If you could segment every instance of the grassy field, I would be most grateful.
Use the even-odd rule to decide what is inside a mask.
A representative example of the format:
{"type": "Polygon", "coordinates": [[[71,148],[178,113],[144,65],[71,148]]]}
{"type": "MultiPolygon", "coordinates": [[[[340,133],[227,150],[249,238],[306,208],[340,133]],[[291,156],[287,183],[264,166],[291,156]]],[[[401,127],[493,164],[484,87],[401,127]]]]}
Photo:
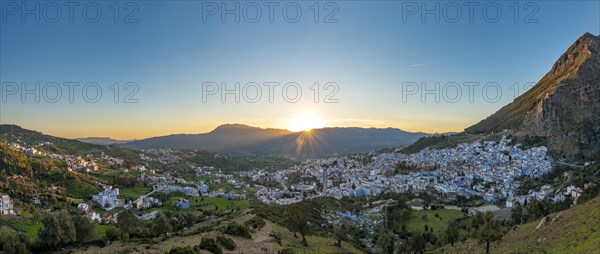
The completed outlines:
{"type": "Polygon", "coordinates": [[[7,224],[15,230],[21,232],[23,232],[27,234],[33,239],[37,239],[37,235],[39,230],[41,229],[43,225],[41,221],[39,219],[35,218],[36,219],[25,220],[15,219],[8,221],[7,220],[7,224]]]}
{"type": "MultiPolygon", "coordinates": [[[[539,220],[519,226],[514,230],[509,231],[501,240],[493,244],[490,249],[491,253],[593,253],[600,253],[600,196],[585,203],[559,213],[554,213],[549,215],[550,220],[539,230],[535,229],[539,222],[539,220]]],[[[480,253],[484,252],[485,245],[471,239],[463,243],[459,243],[452,246],[444,246],[434,252],[438,253],[480,253]]]]}
{"type": "Polygon", "coordinates": [[[173,195],[160,207],[151,208],[145,211],[148,212],[156,210],[161,211],[182,212],[191,213],[197,216],[201,216],[203,213],[203,211],[213,211],[217,208],[221,213],[232,208],[239,208],[239,210],[246,210],[249,206],[249,200],[229,200],[225,198],[194,197],[192,198],[181,195],[173,195]],[[182,209],[175,207],[175,203],[182,198],[187,198],[190,202],[190,208],[186,209],[182,209]]]}
{"type": "Polygon", "coordinates": [[[441,209],[439,210],[429,210],[411,211],[411,219],[407,222],[406,227],[408,231],[413,232],[420,231],[424,231],[425,224],[429,228],[433,228],[434,233],[438,233],[442,231],[445,227],[451,220],[455,220],[463,218],[465,216],[461,211],[449,209],[441,209]],[[438,215],[436,218],[436,214],[438,215]]]}
{"type": "Polygon", "coordinates": [[[97,223],[96,227],[98,235],[103,236],[106,234],[107,228],[108,230],[111,226],[110,225],[98,224],[97,223]]]}
{"type": "Polygon", "coordinates": [[[147,187],[143,187],[142,186],[138,187],[120,188],[119,189],[119,194],[120,198],[128,199],[133,200],[137,198],[141,195],[149,193],[152,189],[147,187]]]}
{"type": "Polygon", "coordinates": [[[85,198],[89,199],[90,197],[98,192],[98,188],[91,184],[83,180],[78,176],[73,176],[66,180],[65,187],[68,195],[75,198],[81,199],[85,198]]]}

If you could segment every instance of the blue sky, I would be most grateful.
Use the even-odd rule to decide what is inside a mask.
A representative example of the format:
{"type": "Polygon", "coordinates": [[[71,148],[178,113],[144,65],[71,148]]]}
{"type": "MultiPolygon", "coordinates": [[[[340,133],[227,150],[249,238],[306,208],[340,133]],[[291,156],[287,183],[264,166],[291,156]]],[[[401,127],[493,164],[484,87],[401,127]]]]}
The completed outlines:
{"type": "Polygon", "coordinates": [[[27,1],[25,7],[31,9],[39,2],[40,23],[29,13],[22,21],[23,5],[2,1],[0,27],[0,74],[3,96],[0,106],[0,123],[10,123],[64,137],[107,136],[118,138],[138,138],[175,133],[199,133],[208,131],[220,124],[237,122],[262,127],[284,128],[299,115],[308,114],[321,117],[328,126],[394,127],[412,131],[440,132],[459,131],[489,115],[514,99],[515,82],[522,86],[537,81],[549,70],[556,59],[583,33],[600,34],[599,1],[515,1],[479,2],[474,8],[473,21],[469,22],[467,2],[435,1],[420,2],[400,1],[348,1],[318,2],[319,22],[315,22],[315,1],[281,1],[274,8],[273,23],[268,21],[266,2],[234,1],[221,2],[199,1],[154,1],[120,2],[116,23],[113,1],[81,2],[74,7],[73,22],[68,22],[68,8],[60,4],[62,15],[54,24],[55,8],[45,2],[27,1]],[[235,82],[250,83],[279,82],[282,86],[289,82],[299,83],[303,97],[296,103],[286,102],[276,88],[273,103],[269,102],[266,88],[257,103],[234,102],[231,95],[224,104],[218,95],[208,96],[206,102],[202,101],[202,82],[225,82],[232,88],[235,82]],[[7,85],[24,83],[33,88],[36,81],[40,83],[39,96],[47,95],[42,87],[49,83],[78,82],[82,85],[96,81],[103,95],[97,103],[85,102],[80,89],[75,89],[74,102],[68,102],[66,86],[62,86],[62,96],[55,104],[46,101],[34,102],[34,95],[26,95],[26,102],[21,101],[21,86],[16,93],[7,93],[7,85]],[[455,102],[442,99],[437,104],[433,94],[421,101],[420,93],[407,96],[402,84],[424,83],[432,90],[437,82],[442,86],[453,82],[462,87],[462,97],[455,102]],[[481,87],[491,82],[501,89],[503,95],[495,102],[485,101],[481,87]],[[122,90],[127,82],[137,83],[136,103],[122,103],[129,90],[122,90]],[[339,90],[333,97],[338,103],[323,103],[324,97],[333,90],[323,90],[326,82],[335,82],[339,90]],[[239,3],[240,23],[230,14],[221,22],[222,3],[231,10],[239,3]],[[96,23],[87,22],[81,14],[85,5],[90,19],[95,17],[95,5],[103,12],[96,23]],[[282,10],[287,3],[288,19],[295,18],[294,7],[300,7],[302,14],[294,24],[283,17],[282,10]],[[319,102],[315,104],[311,87],[315,81],[320,83],[319,102]],[[471,102],[465,82],[479,82],[471,102]],[[117,81],[121,88],[117,104],[111,87],[117,81]],[[261,8],[262,15],[257,23],[247,22],[255,16],[256,5],[261,8]],[[123,23],[135,6],[138,10],[131,17],[137,23],[123,23]],[[219,9],[215,15],[206,15],[215,2],[219,9]],[[334,10],[336,23],[323,22],[334,10]],[[434,9],[433,13],[422,19],[423,8],[434,9]],[[453,23],[457,5],[463,14],[453,23]],[[497,7],[502,13],[494,21],[497,7]],[[482,13],[487,5],[487,17],[482,13]]]}

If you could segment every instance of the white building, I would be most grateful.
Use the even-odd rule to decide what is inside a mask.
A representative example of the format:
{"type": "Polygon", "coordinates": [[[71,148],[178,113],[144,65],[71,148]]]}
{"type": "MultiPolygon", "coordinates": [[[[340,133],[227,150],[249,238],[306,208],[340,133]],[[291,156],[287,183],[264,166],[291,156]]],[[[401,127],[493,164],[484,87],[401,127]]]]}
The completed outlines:
{"type": "Polygon", "coordinates": [[[13,215],[15,214],[12,201],[9,195],[5,194],[3,194],[1,195],[0,204],[0,214],[3,215],[13,215]]]}
{"type": "Polygon", "coordinates": [[[116,207],[122,206],[124,205],[124,201],[123,199],[119,199],[117,198],[119,194],[119,189],[117,188],[107,187],[97,195],[93,195],[92,198],[93,201],[98,203],[101,207],[102,208],[106,210],[110,210],[116,207]]]}

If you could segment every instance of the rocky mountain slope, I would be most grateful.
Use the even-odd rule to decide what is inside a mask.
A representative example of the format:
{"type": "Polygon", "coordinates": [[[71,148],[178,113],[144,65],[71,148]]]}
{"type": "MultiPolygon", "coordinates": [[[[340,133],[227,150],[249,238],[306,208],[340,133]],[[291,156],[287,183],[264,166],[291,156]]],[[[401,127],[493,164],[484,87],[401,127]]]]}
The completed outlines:
{"type": "Polygon", "coordinates": [[[600,149],[600,36],[596,36],[586,33],[574,42],[567,50],[555,63],[549,72],[531,89],[492,115],[472,126],[465,129],[467,133],[475,134],[496,132],[506,130],[518,136],[531,136],[543,137],[547,140],[550,150],[567,157],[588,157],[600,149]]]}

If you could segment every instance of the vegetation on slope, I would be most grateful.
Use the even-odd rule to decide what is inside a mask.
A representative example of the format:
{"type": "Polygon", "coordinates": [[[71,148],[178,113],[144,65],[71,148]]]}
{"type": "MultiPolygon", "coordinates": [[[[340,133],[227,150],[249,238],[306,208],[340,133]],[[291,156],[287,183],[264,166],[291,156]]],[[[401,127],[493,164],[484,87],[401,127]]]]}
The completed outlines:
{"type": "Polygon", "coordinates": [[[464,133],[456,133],[458,134],[446,135],[439,135],[427,137],[423,137],[413,144],[402,149],[401,152],[409,154],[416,153],[426,148],[435,149],[442,149],[455,147],[462,143],[470,143],[484,138],[484,135],[476,135],[464,133]]]}
{"type": "MultiPolygon", "coordinates": [[[[548,215],[546,223],[538,229],[535,228],[540,224],[539,220],[518,226],[511,230],[499,241],[492,245],[491,249],[491,253],[597,253],[600,248],[600,197],[597,197],[585,203],[564,211],[548,215]]],[[[434,251],[437,253],[481,253],[484,249],[484,245],[474,240],[470,239],[452,246],[446,245],[434,251]]]]}
{"type": "Polygon", "coordinates": [[[62,161],[45,157],[38,157],[26,155],[9,147],[5,144],[0,143],[0,191],[8,194],[16,201],[19,206],[29,204],[33,197],[39,197],[43,205],[47,204],[52,205],[59,199],[64,199],[61,195],[66,194],[74,198],[83,198],[90,197],[92,193],[97,192],[99,188],[94,185],[93,177],[84,175],[74,174],[68,172],[65,165],[62,161]]]}
{"type": "Polygon", "coordinates": [[[96,145],[70,139],[66,139],[43,134],[39,132],[28,130],[15,125],[0,125],[0,140],[4,140],[8,142],[14,142],[18,141],[23,144],[27,144],[34,147],[39,150],[50,153],[74,155],[82,156],[91,155],[99,156],[101,154],[117,158],[131,160],[139,160],[139,153],[133,150],[123,148],[115,146],[108,146],[96,145]],[[39,144],[49,142],[52,144],[48,145],[38,146],[39,144]]]}

